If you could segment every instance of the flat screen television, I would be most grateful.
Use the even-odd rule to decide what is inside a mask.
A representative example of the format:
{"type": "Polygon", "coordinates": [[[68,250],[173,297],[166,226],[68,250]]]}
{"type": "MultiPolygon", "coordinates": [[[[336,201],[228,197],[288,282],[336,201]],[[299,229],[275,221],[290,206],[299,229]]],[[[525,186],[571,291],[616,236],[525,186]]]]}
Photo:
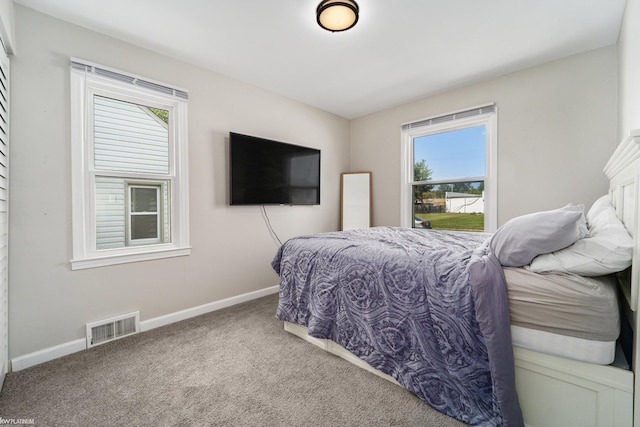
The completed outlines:
{"type": "Polygon", "coordinates": [[[265,205],[270,204],[293,205],[320,205],[320,150],[316,149],[237,133],[230,132],[230,205],[265,205]]]}

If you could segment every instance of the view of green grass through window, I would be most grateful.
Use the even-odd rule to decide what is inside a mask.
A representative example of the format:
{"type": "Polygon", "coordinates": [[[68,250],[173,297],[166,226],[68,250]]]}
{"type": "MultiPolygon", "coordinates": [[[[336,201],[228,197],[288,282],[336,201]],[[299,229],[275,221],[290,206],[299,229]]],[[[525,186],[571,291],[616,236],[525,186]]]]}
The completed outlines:
{"type": "Polygon", "coordinates": [[[413,138],[414,179],[413,186],[413,205],[414,227],[438,229],[484,231],[484,193],[486,130],[484,125],[465,128],[421,136],[413,138]]]}

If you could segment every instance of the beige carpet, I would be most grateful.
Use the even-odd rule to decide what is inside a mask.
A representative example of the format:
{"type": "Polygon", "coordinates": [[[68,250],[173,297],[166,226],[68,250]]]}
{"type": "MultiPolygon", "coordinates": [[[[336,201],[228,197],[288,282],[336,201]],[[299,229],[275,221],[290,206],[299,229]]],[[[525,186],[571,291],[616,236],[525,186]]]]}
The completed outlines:
{"type": "Polygon", "coordinates": [[[100,346],[15,373],[8,374],[0,398],[0,418],[5,419],[33,419],[36,426],[225,426],[425,426],[444,427],[465,425],[430,408],[409,392],[285,332],[280,321],[275,318],[277,295],[272,295],[100,346]]]}

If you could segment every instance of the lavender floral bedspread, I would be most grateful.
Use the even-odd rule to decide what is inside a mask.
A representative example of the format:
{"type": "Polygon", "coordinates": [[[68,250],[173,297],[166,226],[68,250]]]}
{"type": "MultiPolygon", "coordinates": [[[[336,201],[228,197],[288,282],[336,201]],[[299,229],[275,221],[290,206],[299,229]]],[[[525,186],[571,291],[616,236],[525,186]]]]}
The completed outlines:
{"type": "Polygon", "coordinates": [[[309,335],[335,341],[374,367],[390,375],[432,407],[471,425],[484,426],[523,426],[523,421],[516,396],[506,288],[499,261],[488,251],[487,234],[386,227],[326,233],[289,239],[279,250],[271,264],[280,277],[280,297],[277,315],[279,319],[307,326],[309,335]]]}

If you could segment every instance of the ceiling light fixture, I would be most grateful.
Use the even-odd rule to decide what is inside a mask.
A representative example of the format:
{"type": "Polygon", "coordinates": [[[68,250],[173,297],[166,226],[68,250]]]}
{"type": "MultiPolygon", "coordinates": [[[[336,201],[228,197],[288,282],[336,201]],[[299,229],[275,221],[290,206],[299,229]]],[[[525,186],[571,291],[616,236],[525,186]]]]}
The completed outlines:
{"type": "Polygon", "coordinates": [[[357,3],[353,0],[322,0],[317,8],[317,23],[323,28],[329,31],[336,32],[348,30],[353,27],[357,23],[359,16],[359,8],[357,3]]]}

